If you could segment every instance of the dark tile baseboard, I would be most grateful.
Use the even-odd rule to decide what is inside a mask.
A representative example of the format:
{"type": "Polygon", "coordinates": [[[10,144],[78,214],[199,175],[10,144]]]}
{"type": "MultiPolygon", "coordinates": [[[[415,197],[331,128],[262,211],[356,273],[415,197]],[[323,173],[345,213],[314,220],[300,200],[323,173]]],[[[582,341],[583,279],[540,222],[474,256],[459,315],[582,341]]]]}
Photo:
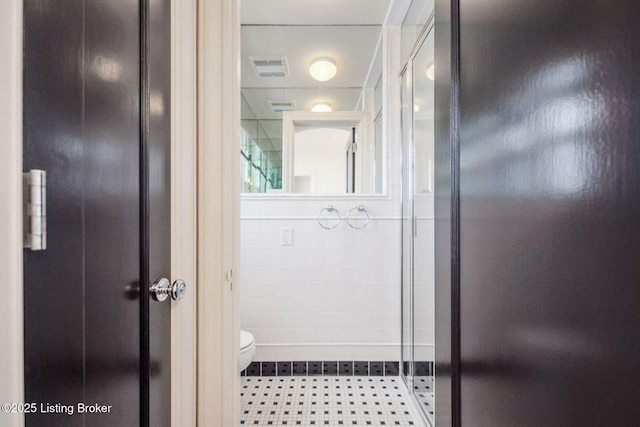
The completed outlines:
{"type": "MultiPolygon", "coordinates": [[[[413,363],[413,376],[433,376],[435,372],[434,365],[434,361],[417,361],[413,363]]],[[[403,362],[403,372],[408,375],[412,375],[409,362],[403,362]]]]}
{"type": "Polygon", "coordinates": [[[399,376],[399,362],[369,361],[279,361],[277,362],[252,362],[248,368],[241,372],[241,376],[312,376],[316,375],[339,376],[399,376]]]}
{"type": "MultiPolygon", "coordinates": [[[[252,362],[248,368],[241,372],[241,376],[312,376],[316,375],[339,376],[400,376],[400,362],[366,361],[266,361],[264,362],[252,362]]],[[[413,363],[413,375],[418,376],[434,376],[434,361],[418,361],[413,363]]],[[[402,366],[404,372],[411,375],[409,362],[404,362],[402,366]]]]}

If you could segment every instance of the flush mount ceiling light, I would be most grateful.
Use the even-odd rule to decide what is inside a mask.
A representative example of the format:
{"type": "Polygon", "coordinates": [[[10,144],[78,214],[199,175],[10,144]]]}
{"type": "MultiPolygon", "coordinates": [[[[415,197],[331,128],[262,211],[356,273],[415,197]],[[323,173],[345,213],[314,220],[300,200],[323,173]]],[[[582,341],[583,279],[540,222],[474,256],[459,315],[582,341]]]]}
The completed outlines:
{"type": "Polygon", "coordinates": [[[434,64],[433,64],[429,66],[426,71],[426,77],[431,80],[434,81],[435,77],[435,69],[434,64]]]}
{"type": "Polygon", "coordinates": [[[322,82],[330,80],[335,76],[337,72],[337,68],[334,60],[330,58],[326,57],[321,57],[313,60],[309,68],[309,72],[312,77],[317,80],[322,82]]]}
{"type": "Polygon", "coordinates": [[[311,111],[314,112],[332,112],[332,108],[330,104],[326,102],[317,102],[312,105],[311,111]]]}

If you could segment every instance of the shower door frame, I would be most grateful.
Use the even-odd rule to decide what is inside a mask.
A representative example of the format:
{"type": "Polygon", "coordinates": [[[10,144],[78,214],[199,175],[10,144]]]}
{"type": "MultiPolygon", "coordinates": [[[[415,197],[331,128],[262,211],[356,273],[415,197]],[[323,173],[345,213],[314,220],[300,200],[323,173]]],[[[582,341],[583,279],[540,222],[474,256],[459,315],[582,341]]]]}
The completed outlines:
{"type": "Polygon", "coordinates": [[[412,58],[411,57],[400,73],[401,87],[401,129],[402,135],[401,139],[402,151],[401,161],[402,165],[402,177],[401,206],[402,210],[401,219],[401,357],[399,369],[401,377],[411,394],[413,393],[413,364],[414,360],[413,341],[414,320],[413,315],[413,277],[412,272],[413,244],[413,204],[411,204],[410,212],[405,212],[405,192],[409,193],[406,187],[411,185],[411,179],[405,179],[407,165],[405,147],[406,145],[413,146],[413,127],[414,115],[411,107],[413,100],[412,85],[412,58]],[[405,107],[405,92],[409,92],[405,89],[405,79],[411,81],[409,85],[411,89],[411,101],[405,107]],[[405,226],[410,220],[410,235],[408,245],[408,253],[405,252],[405,226]],[[409,308],[405,304],[405,279],[409,284],[408,288],[409,294],[407,300],[410,304],[409,308]],[[408,337],[405,336],[405,317],[408,313],[408,337]],[[405,128],[405,118],[403,114],[407,114],[410,126],[405,128]],[[408,356],[405,352],[405,339],[407,339],[409,348],[408,356]],[[408,262],[408,268],[405,269],[405,262],[408,262]]]}
{"type": "Polygon", "coordinates": [[[414,268],[414,242],[416,235],[416,222],[414,205],[415,138],[414,126],[415,122],[414,107],[414,78],[413,67],[416,57],[423,47],[428,37],[435,32],[435,13],[432,13],[413,46],[400,74],[401,88],[401,100],[402,190],[402,205],[401,258],[401,351],[400,374],[416,407],[421,408],[418,412],[427,425],[432,425],[415,395],[414,380],[415,343],[414,268]],[[406,308],[404,291],[405,271],[405,258],[409,256],[408,272],[409,280],[409,295],[408,299],[410,303],[409,312],[409,359],[405,360],[405,326],[404,321],[406,308]],[[406,216],[410,218],[410,233],[409,254],[404,253],[406,216]],[[405,212],[405,194],[409,195],[410,212],[405,212]],[[406,128],[404,114],[408,114],[410,127],[406,128]],[[408,91],[405,87],[405,78],[409,79],[408,91]],[[411,95],[410,100],[405,100],[406,93],[411,95]],[[405,362],[407,362],[408,372],[404,372],[405,362]],[[406,168],[410,168],[405,180],[406,168]],[[404,150],[409,150],[408,157],[404,150]]]}

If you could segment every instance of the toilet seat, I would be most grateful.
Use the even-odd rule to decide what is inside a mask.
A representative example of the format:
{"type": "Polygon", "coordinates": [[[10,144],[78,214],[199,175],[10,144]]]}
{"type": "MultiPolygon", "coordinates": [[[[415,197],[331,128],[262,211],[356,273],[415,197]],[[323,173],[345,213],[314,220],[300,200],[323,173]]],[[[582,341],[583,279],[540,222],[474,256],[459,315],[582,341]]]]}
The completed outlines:
{"type": "Polygon", "coordinates": [[[254,344],[254,336],[250,333],[246,331],[242,330],[241,329],[240,336],[240,349],[241,351],[246,350],[253,344],[254,344]]]}
{"type": "Polygon", "coordinates": [[[246,370],[251,363],[256,352],[256,346],[254,336],[250,333],[241,329],[240,334],[240,348],[238,362],[240,371],[246,370]]]}

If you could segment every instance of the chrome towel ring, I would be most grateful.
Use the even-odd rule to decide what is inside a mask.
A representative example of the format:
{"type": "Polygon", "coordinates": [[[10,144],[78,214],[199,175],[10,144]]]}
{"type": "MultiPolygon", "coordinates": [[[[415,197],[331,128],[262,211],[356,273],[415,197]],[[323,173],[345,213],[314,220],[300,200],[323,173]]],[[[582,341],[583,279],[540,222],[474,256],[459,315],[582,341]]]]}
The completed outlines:
{"type": "Polygon", "coordinates": [[[332,205],[327,205],[321,209],[316,218],[320,226],[325,229],[329,230],[334,229],[340,224],[341,220],[340,214],[336,208],[332,205]],[[335,217],[333,220],[336,222],[332,225],[326,226],[328,225],[323,224],[323,221],[331,218],[322,217],[323,211],[329,213],[335,213],[335,217]]]}
{"type": "Polygon", "coordinates": [[[369,224],[370,220],[369,214],[363,205],[359,205],[350,209],[346,217],[347,224],[352,228],[358,230],[363,229],[369,224]],[[351,213],[356,210],[361,213],[364,213],[364,217],[355,218],[351,218],[351,213]],[[361,226],[356,226],[352,224],[351,220],[365,220],[364,224],[361,226]]]}

